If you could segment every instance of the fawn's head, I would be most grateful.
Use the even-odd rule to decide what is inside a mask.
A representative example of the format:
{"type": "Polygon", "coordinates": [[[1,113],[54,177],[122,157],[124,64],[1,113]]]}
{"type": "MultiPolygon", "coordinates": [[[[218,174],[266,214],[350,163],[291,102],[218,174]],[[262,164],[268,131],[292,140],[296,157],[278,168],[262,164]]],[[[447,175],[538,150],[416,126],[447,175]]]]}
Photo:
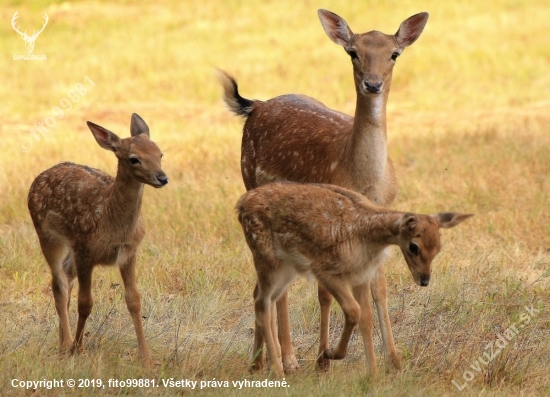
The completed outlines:
{"type": "Polygon", "coordinates": [[[131,137],[122,139],[112,132],[100,126],[88,121],[87,124],[94,136],[98,144],[103,148],[114,152],[119,161],[119,166],[140,182],[158,188],[162,187],[168,183],[168,179],[161,167],[161,159],[163,155],[157,145],[149,139],[149,128],[142,118],[138,115],[134,113],[131,119],[131,137]]]}
{"type": "Polygon", "coordinates": [[[377,95],[389,90],[391,85],[392,71],[397,58],[407,46],[413,44],[422,32],[430,14],[424,12],[414,15],[402,22],[395,35],[387,35],[377,31],[372,31],[361,34],[354,34],[349,27],[344,19],[329,11],[320,9],[318,14],[324,29],[331,40],[337,44],[342,45],[351,58],[353,66],[355,83],[357,92],[366,95],[377,95]]]}
{"type": "Polygon", "coordinates": [[[404,256],[415,283],[421,286],[426,286],[429,284],[431,272],[431,263],[441,248],[439,228],[450,228],[460,223],[474,214],[445,213],[441,213],[433,215],[404,214],[399,221],[399,227],[398,244],[404,256]]]}

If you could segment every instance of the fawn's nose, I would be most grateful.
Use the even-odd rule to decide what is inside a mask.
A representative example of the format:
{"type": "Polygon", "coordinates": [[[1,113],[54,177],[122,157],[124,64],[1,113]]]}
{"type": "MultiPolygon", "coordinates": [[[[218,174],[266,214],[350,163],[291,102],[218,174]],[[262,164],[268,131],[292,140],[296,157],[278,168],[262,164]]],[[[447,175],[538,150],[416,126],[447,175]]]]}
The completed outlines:
{"type": "Polygon", "coordinates": [[[160,172],[162,173],[158,173],[156,176],[157,179],[161,185],[166,185],[168,182],[168,178],[164,172],[160,172]]]}
{"type": "Polygon", "coordinates": [[[430,275],[421,275],[420,278],[420,286],[424,286],[424,287],[429,285],[430,277],[430,275]]]}

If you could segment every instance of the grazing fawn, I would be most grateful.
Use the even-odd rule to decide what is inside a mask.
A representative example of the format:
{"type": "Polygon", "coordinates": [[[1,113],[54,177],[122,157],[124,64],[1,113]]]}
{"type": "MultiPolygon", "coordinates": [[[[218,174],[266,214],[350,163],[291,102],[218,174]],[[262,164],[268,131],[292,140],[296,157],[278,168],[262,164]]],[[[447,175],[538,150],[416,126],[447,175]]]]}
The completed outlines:
{"type": "Polygon", "coordinates": [[[149,128],[140,116],[133,114],[131,120],[131,137],[123,139],[104,128],[91,122],[87,123],[98,144],[105,149],[113,151],[118,159],[118,166],[116,179],[99,170],[67,162],[59,164],[43,172],[34,181],[28,194],[28,206],[43,254],[50,268],[52,276],[52,287],[56,308],[59,318],[59,333],[60,353],[81,351],[84,327],[93,305],[91,290],[93,268],[97,265],[118,265],[125,288],[125,300],[133,321],[137,337],[139,356],[145,365],[151,365],[152,359],[143,331],[140,297],[136,283],[136,251],[145,233],[141,211],[144,184],[159,188],[168,183],[168,178],[161,168],[162,153],[156,144],[149,139],[149,128]],[[74,278],[78,278],[78,321],[74,343],[71,335],[68,312],[74,278]]]}
{"type": "MultiPolygon", "coordinates": [[[[231,111],[246,118],[243,130],[241,161],[241,170],[246,189],[250,190],[269,182],[284,180],[307,183],[327,183],[349,188],[364,195],[377,205],[389,206],[397,196],[397,184],[395,172],[387,151],[386,106],[390,90],[393,68],[398,56],[420,36],[428,19],[428,13],[419,13],[403,21],[395,35],[387,35],[377,31],[354,35],[343,18],[325,10],[319,10],[318,14],[325,31],[331,40],[344,47],[351,59],[357,99],[355,117],[332,110],[313,98],[301,95],[284,95],[265,101],[244,99],[239,93],[235,80],[222,71],[219,76],[224,89],[224,100],[231,111]]],[[[379,319],[386,357],[393,368],[400,369],[401,363],[394,344],[387,307],[386,279],[383,268],[379,267],[371,288],[379,319]]],[[[283,366],[290,372],[299,368],[291,343],[287,294],[285,290],[277,304],[278,328],[283,366]]],[[[328,333],[332,295],[319,283],[319,299],[321,307],[321,320],[318,368],[326,370],[331,363],[322,354],[328,347],[328,333]]]]}
{"type": "MultiPolygon", "coordinates": [[[[377,371],[372,335],[372,314],[369,298],[369,284],[372,288],[379,267],[384,263],[385,249],[390,245],[398,245],[416,284],[426,287],[430,280],[432,260],[441,249],[439,228],[451,228],[473,214],[443,213],[430,216],[393,211],[373,205],[366,197],[350,190],[332,185],[315,185],[287,183],[271,183],[247,192],[239,200],[236,207],[246,240],[252,252],[258,281],[254,304],[256,320],[259,335],[255,335],[254,352],[262,351],[263,341],[267,344],[268,367],[281,377],[283,373],[283,367],[277,357],[277,344],[272,312],[273,305],[287,289],[297,275],[312,273],[321,285],[334,296],[344,312],[345,324],[337,347],[321,352],[326,360],[344,358],[347,352],[349,340],[355,325],[359,324],[365,349],[367,372],[373,376],[377,371]]],[[[264,360],[262,352],[255,359],[255,366],[262,369],[264,360]]]]}

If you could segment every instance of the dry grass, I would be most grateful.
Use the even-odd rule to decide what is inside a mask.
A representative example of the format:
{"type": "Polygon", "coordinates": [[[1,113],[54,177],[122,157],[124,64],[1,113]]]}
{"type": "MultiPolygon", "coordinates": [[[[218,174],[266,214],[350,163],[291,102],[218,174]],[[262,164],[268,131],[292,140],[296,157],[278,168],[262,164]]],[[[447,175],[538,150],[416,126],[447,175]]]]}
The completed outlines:
{"type": "MultiPolygon", "coordinates": [[[[315,14],[320,6],[342,15],[356,32],[374,29],[393,33],[404,18],[422,10],[432,14],[422,37],[398,60],[388,110],[390,153],[399,176],[400,192],[395,208],[420,212],[451,210],[477,213],[475,218],[443,235],[444,250],[436,259],[434,281],[428,289],[416,288],[397,253],[387,264],[391,315],[397,344],[406,360],[404,372],[365,380],[361,338],[353,338],[349,357],[334,364],[332,373],[319,377],[313,368],[319,327],[315,285],[299,281],[291,290],[293,336],[303,371],[286,378],[289,389],[223,389],[223,395],[323,395],[440,396],[445,395],[528,396],[549,395],[549,322],[550,216],[547,209],[550,190],[550,102],[547,91],[550,80],[550,52],[547,40],[549,12],[546,0],[519,1],[507,0],[444,2],[433,0],[407,1],[312,2],[162,1],[149,5],[139,2],[34,2],[27,6],[14,1],[0,10],[0,45],[7,60],[1,64],[0,187],[0,396],[33,394],[10,386],[12,379],[30,380],[79,378],[120,379],[135,378],[211,380],[265,379],[266,374],[248,375],[247,368],[251,347],[253,267],[232,206],[244,190],[239,169],[241,121],[225,111],[213,70],[218,66],[236,75],[244,96],[263,99],[293,91],[313,96],[333,107],[352,114],[355,100],[348,57],[326,37],[315,14]],[[97,146],[84,124],[88,119],[127,137],[131,112],[138,112],[151,126],[152,136],[165,153],[164,168],[172,182],[162,190],[146,189],[144,207],[148,232],[140,251],[138,268],[148,340],[157,364],[151,372],[141,368],[136,358],[136,340],[116,270],[99,267],[94,274],[94,309],[87,325],[86,353],[63,361],[57,358],[57,318],[49,285],[50,277],[26,209],[26,194],[36,174],[64,159],[115,172],[115,157],[97,146]],[[24,30],[40,26],[44,10],[51,20],[36,42],[34,54],[46,53],[47,61],[14,61],[11,54],[24,52],[23,42],[8,23],[16,10],[24,30]],[[85,75],[95,83],[39,141],[29,130],[52,115],[52,110],[85,75]],[[472,369],[488,344],[513,324],[525,325],[498,357],[478,372],[472,369]],[[527,324],[520,320],[531,305],[541,311],[527,324]],[[450,381],[462,384],[465,370],[475,374],[460,393],[450,381]],[[17,148],[21,139],[28,139],[33,146],[26,154],[17,148]]],[[[136,389],[66,389],[49,391],[42,388],[35,395],[139,394],[136,389]]],[[[143,395],[184,394],[183,388],[140,389],[143,395]]],[[[338,306],[334,306],[332,337],[336,339],[343,321],[338,306]]],[[[207,388],[200,395],[220,395],[220,389],[207,388]]]]}

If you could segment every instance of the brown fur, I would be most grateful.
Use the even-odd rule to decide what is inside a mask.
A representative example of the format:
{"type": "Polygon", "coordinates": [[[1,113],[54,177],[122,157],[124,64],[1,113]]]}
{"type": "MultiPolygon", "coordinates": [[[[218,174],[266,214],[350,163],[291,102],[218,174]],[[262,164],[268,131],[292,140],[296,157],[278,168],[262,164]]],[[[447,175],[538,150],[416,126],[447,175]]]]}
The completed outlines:
{"type": "Polygon", "coordinates": [[[141,215],[143,183],[156,187],[163,187],[168,181],[160,166],[162,154],[156,144],[149,139],[149,130],[145,122],[135,113],[131,125],[132,138],[120,139],[113,133],[88,121],[90,128],[100,146],[113,151],[119,160],[116,179],[96,169],[71,163],[61,163],[43,172],[34,180],[28,194],[28,208],[39,239],[41,248],[52,274],[52,288],[60,323],[60,353],[81,350],[84,327],[93,305],[91,286],[93,267],[97,265],[118,265],[124,282],[127,305],[133,320],[138,341],[139,356],[147,364],[151,364],[151,356],[144,335],[141,316],[140,294],[137,289],[135,275],[135,259],[136,251],[145,233],[141,215]],[[70,332],[68,312],[71,291],[75,277],[79,282],[78,305],[78,324],[74,343],[70,332]],[[130,164],[132,158],[137,159],[138,164],[130,164]]]}
{"type": "MultiPolygon", "coordinates": [[[[220,80],[224,88],[224,101],[234,113],[247,117],[243,129],[241,161],[241,170],[246,189],[250,190],[269,182],[284,180],[307,183],[327,183],[345,187],[363,194],[376,204],[386,206],[393,202],[397,194],[397,181],[392,163],[387,153],[386,106],[391,86],[392,72],[395,61],[392,56],[400,54],[420,36],[428,17],[427,13],[417,14],[404,21],[395,35],[387,35],[377,31],[360,34],[354,34],[342,18],[326,10],[319,10],[319,17],[328,36],[352,55],[353,75],[357,96],[355,117],[328,108],[316,99],[301,95],[284,95],[266,101],[250,100],[240,97],[235,80],[224,72],[220,73],[220,80]]],[[[381,267],[371,287],[381,325],[386,355],[392,366],[399,369],[401,365],[393,341],[387,308],[386,279],[381,267]]],[[[293,370],[299,368],[291,343],[287,296],[285,292],[277,304],[282,361],[286,369],[293,370]]],[[[329,313],[332,297],[321,285],[319,289],[319,299],[321,306],[321,332],[319,353],[323,352],[328,345],[329,313]]],[[[328,370],[329,362],[320,355],[317,363],[319,368],[328,370]]]]}
{"type": "MultiPolygon", "coordinates": [[[[345,324],[340,341],[336,348],[323,350],[322,355],[327,360],[345,358],[350,337],[355,325],[359,324],[364,343],[368,373],[376,374],[376,363],[372,338],[372,314],[368,296],[370,281],[376,277],[379,268],[384,262],[384,249],[390,245],[399,245],[415,283],[424,286],[428,285],[431,273],[431,261],[441,249],[439,227],[453,227],[472,215],[444,213],[431,216],[406,213],[388,210],[374,205],[365,197],[349,190],[331,185],[306,185],[287,183],[271,183],[247,192],[239,200],[236,207],[246,240],[252,252],[258,279],[255,301],[256,323],[260,334],[255,338],[254,351],[261,352],[263,341],[267,344],[268,364],[278,375],[283,376],[283,367],[277,357],[278,351],[271,310],[273,306],[298,274],[313,274],[321,285],[337,299],[345,315],[345,324]]],[[[255,364],[260,369],[263,365],[263,354],[258,354],[255,364]]]]}

